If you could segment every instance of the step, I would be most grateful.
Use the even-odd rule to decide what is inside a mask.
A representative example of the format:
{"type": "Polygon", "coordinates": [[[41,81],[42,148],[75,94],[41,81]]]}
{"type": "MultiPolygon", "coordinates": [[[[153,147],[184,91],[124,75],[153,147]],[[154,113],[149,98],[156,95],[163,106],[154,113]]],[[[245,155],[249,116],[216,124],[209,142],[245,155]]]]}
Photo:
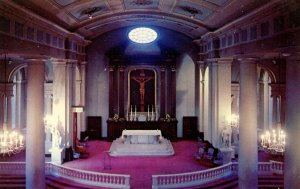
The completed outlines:
{"type": "Polygon", "coordinates": [[[25,189],[26,187],[26,185],[24,184],[16,184],[13,183],[9,184],[0,184],[0,188],[4,188],[2,189],[6,188],[5,189],[11,188],[16,189],[25,189]]]}
{"type": "Polygon", "coordinates": [[[258,189],[283,189],[284,187],[284,185],[270,185],[272,184],[268,185],[267,184],[265,185],[258,185],[258,189]]]}
{"type": "Polygon", "coordinates": [[[205,188],[209,189],[207,188],[218,189],[228,189],[226,188],[230,189],[234,187],[237,187],[238,185],[238,178],[235,176],[231,176],[229,177],[223,178],[206,184],[198,186],[200,187],[198,188],[205,188]]]}
{"type": "Polygon", "coordinates": [[[82,184],[71,180],[59,177],[48,175],[46,177],[46,183],[47,187],[54,189],[62,189],[60,188],[67,189],[98,189],[102,188],[104,189],[104,187],[99,187],[82,184]]]}

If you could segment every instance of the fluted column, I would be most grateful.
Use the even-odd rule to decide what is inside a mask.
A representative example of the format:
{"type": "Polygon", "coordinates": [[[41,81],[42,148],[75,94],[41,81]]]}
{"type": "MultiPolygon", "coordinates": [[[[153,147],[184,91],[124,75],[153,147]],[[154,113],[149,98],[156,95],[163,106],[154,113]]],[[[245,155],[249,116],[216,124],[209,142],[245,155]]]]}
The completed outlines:
{"type": "Polygon", "coordinates": [[[174,65],[172,65],[171,68],[170,79],[171,77],[170,86],[170,93],[171,91],[170,98],[171,98],[170,105],[170,116],[173,118],[177,117],[176,116],[176,69],[174,65]]]}
{"type": "Polygon", "coordinates": [[[160,67],[161,75],[161,79],[160,83],[161,87],[160,105],[160,117],[164,117],[165,115],[165,95],[166,81],[165,74],[166,76],[165,72],[166,70],[164,66],[162,66],[160,67]]]}
{"type": "Polygon", "coordinates": [[[114,95],[115,97],[114,90],[114,69],[115,69],[113,65],[110,65],[109,68],[109,118],[112,118],[114,115],[114,95]]]}
{"type": "Polygon", "coordinates": [[[243,59],[239,59],[240,63],[240,112],[239,143],[239,153],[238,157],[239,166],[238,170],[239,178],[239,188],[246,189],[250,189],[257,188],[258,184],[258,162],[257,139],[257,67],[256,63],[257,59],[251,58],[245,58],[243,59]]]}
{"type": "Polygon", "coordinates": [[[45,188],[45,141],[43,117],[44,107],[44,62],[41,60],[32,60],[28,63],[27,72],[27,114],[26,147],[26,189],[41,189],[45,188]]]}
{"type": "Polygon", "coordinates": [[[300,96],[300,53],[292,56],[287,59],[286,74],[286,145],[284,163],[284,189],[292,189],[299,188],[300,184],[300,152],[299,148],[300,128],[300,96]]]}
{"type": "Polygon", "coordinates": [[[13,94],[7,94],[7,98],[6,96],[7,100],[7,129],[12,129],[12,100],[13,94]]]}
{"type": "MultiPolygon", "coordinates": [[[[199,131],[208,134],[205,131],[207,127],[205,127],[205,120],[208,120],[206,119],[205,118],[205,112],[207,112],[206,106],[204,106],[208,103],[205,101],[205,97],[206,91],[205,89],[207,81],[205,81],[205,70],[206,68],[204,62],[201,62],[200,66],[199,64],[200,72],[200,79],[201,77],[200,86],[200,115],[198,121],[199,119],[199,127],[200,127],[199,131]]],[[[206,135],[203,136],[206,138],[206,135]]]]}
{"type": "Polygon", "coordinates": [[[224,58],[220,59],[209,59],[209,99],[209,105],[210,103],[209,110],[209,127],[211,130],[211,135],[209,140],[213,145],[213,146],[217,148],[222,147],[221,134],[220,132],[225,125],[226,117],[231,116],[231,65],[232,59],[227,59],[224,58]]]}
{"type": "Polygon", "coordinates": [[[120,118],[124,118],[125,117],[124,110],[125,110],[124,107],[124,81],[125,83],[124,76],[124,72],[125,66],[121,65],[119,67],[119,116],[120,118]]]}
{"type": "Polygon", "coordinates": [[[16,120],[16,127],[17,129],[21,129],[21,100],[23,98],[21,98],[23,94],[22,93],[21,85],[22,83],[22,78],[20,72],[17,72],[16,77],[16,116],[15,114],[16,120]]]}
{"type": "Polygon", "coordinates": [[[232,83],[231,86],[231,93],[232,97],[231,102],[231,112],[232,114],[236,114],[236,116],[239,112],[239,84],[237,83],[232,83]]]}
{"type": "Polygon", "coordinates": [[[5,103],[4,98],[4,93],[0,92],[0,129],[3,129],[5,119],[4,121],[4,117],[5,115],[4,110],[4,101],[5,103]]]}
{"type": "Polygon", "coordinates": [[[68,124],[70,124],[69,119],[72,119],[71,112],[69,108],[70,104],[70,102],[69,98],[72,98],[68,95],[70,94],[69,89],[70,84],[69,83],[69,69],[67,65],[67,61],[62,59],[63,60],[52,60],[53,68],[53,112],[54,124],[58,126],[57,127],[59,131],[62,138],[61,147],[67,147],[71,144],[68,143],[71,136],[69,136],[69,127],[73,126],[68,124]]]}
{"type": "MultiPolygon", "coordinates": [[[[81,62],[80,67],[81,79],[80,96],[80,105],[83,106],[83,112],[79,114],[80,120],[80,131],[85,131],[86,129],[86,124],[85,107],[85,102],[86,86],[86,62],[81,62]]],[[[77,134],[80,136],[80,133],[77,134]]]]}
{"type": "Polygon", "coordinates": [[[65,134],[65,138],[66,144],[65,142],[66,147],[73,146],[74,146],[73,141],[73,133],[73,110],[72,108],[75,103],[75,82],[76,84],[75,72],[76,64],[77,62],[73,60],[69,60],[67,61],[66,80],[66,123],[65,134]]]}

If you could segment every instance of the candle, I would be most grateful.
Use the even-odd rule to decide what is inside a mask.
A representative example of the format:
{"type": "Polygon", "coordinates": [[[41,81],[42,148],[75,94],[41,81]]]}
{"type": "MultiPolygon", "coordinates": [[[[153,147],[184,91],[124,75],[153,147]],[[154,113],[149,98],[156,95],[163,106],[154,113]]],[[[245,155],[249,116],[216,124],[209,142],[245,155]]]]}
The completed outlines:
{"type": "Polygon", "coordinates": [[[136,119],[136,115],[137,109],[135,104],[135,106],[135,117],[136,119]]]}
{"type": "Polygon", "coordinates": [[[132,116],[132,106],[131,104],[130,112],[130,116],[132,116]]]}

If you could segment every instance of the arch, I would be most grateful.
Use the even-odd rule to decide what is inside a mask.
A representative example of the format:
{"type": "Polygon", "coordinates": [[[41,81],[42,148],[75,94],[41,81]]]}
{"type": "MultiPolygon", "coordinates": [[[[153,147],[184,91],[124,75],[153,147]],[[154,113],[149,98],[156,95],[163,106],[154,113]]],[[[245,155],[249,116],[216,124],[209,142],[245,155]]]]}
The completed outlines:
{"type": "MultiPolygon", "coordinates": [[[[27,64],[25,63],[21,63],[23,64],[18,65],[12,69],[10,73],[7,75],[9,75],[8,80],[8,82],[13,82],[14,78],[14,77],[17,73],[19,71],[24,68],[27,68],[27,64]]],[[[20,74],[22,74],[22,78],[24,79],[26,78],[26,74],[25,70],[20,74]]]]}

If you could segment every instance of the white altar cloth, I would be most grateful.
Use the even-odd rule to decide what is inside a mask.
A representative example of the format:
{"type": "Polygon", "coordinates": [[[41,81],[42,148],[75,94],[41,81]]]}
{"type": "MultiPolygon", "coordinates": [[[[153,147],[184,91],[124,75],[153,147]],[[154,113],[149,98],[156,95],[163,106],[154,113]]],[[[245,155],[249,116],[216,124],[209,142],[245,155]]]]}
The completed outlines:
{"type": "Polygon", "coordinates": [[[162,135],[160,130],[124,130],[123,129],[121,138],[124,139],[124,143],[129,144],[158,144],[160,139],[162,139],[162,135]]]}
{"type": "Polygon", "coordinates": [[[160,130],[124,130],[121,137],[113,141],[113,142],[110,148],[110,155],[113,156],[167,156],[174,155],[174,150],[170,141],[162,137],[161,132],[160,130]]]}

